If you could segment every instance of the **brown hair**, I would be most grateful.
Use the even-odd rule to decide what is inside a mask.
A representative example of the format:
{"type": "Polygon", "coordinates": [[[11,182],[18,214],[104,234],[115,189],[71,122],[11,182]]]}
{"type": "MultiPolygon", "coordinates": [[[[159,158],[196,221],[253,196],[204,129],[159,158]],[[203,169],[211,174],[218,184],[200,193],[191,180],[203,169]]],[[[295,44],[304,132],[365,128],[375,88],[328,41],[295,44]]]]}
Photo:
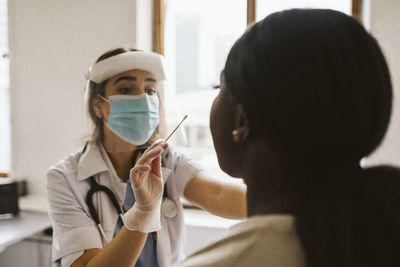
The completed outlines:
{"type": "MultiPolygon", "coordinates": [[[[103,120],[97,117],[92,105],[95,98],[99,95],[105,97],[105,87],[108,79],[100,83],[96,83],[92,81],[88,80],[88,85],[86,89],[87,99],[87,110],[90,118],[94,126],[90,141],[98,144],[102,142],[103,138],[103,120]]],[[[115,48],[117,49],[110,50],[101,55],[96,61],[95,63],[97,63],[111,57],[121,54],[133,51],[141,51],[137,49],[115,48]]],[[[160,124],[157,128],[153,135],[149,140],[148,143],[154,142],[160,135],[160,128],[164,129],[163,122],[162,118],[164,117],[162,98],[162,94],[157,89],[157,94],[160,100],[160,124]]]]}

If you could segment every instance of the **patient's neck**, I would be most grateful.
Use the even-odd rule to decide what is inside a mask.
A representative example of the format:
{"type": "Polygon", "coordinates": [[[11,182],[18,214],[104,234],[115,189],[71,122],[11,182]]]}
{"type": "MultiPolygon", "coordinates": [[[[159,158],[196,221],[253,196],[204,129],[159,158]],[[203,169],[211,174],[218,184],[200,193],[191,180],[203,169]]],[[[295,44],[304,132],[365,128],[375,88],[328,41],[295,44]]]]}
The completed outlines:
{"type": "Polygon", "coordinates": [[[251,185],[247,185],[247,209],[248,217],[256,215],[273,214],[294,214],[299,210],[300,199],[298,195],[293,193],[274,191],[271,187],[263,192],[259,192],[261,188],[254,189],[251,185]]]}
{"type": "Polygon", "coordinates": [[[299,206],[299,198],[298,193],[293,190],[289,190],[291,177],[287,177],[287,173],[283,171],[283,169],[277,156],[274,151],[269,148],[267,144],[263,144],[263,142],[256,142],[250,146],[246,153],[244,165],[245,172],[244,175],[247,186],[247,206],[248,216],[251,216],[265,214],[291,214],[295,213],[299,206]]]}

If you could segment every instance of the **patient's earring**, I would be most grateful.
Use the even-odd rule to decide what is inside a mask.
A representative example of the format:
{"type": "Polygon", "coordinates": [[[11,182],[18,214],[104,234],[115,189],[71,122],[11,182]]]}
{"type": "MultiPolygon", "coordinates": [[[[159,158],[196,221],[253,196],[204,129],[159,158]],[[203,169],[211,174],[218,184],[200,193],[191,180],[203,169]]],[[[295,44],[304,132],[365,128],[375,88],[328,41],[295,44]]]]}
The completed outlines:
{"type": "Polygon", "coordinates": [[[232,133],[233,139],[235,142],[239,142],[241,137],[240,131],[238,130],[233,130],[232,133]]]}

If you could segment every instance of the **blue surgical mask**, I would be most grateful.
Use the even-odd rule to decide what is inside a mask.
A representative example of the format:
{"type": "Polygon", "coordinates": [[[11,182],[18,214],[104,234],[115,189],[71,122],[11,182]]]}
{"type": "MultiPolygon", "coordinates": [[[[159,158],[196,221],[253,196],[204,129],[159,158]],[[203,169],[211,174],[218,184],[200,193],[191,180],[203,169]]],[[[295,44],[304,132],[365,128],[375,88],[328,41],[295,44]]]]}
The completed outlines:
{"type": "MultiPolygon", "coordinates": [[[[107,123],[107,127],[118,136],[124,140],[135,145],[141,145],[147,142],[153,134],[160,122],[159,115],[159,100],[157,95],[149,95],[144,93],[140,95],[116,95],[110,96],[108,101],[110,105],[110,112],[107,123]]],[[[100,96],[102,99],[107,100],[100,96]]]]}

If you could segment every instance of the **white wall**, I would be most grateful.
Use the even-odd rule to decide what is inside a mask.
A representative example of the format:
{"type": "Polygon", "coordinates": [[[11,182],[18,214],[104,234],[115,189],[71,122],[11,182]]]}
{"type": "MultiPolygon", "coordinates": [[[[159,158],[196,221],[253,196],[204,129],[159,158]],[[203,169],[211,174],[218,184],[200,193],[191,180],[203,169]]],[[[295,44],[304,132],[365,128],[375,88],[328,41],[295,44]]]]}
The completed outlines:
{"type": "Polygon", "coordinates": [[[394,103],[391,121],[388,132],[380,148],[366,160],[366,164],[386,163],[400,165],[400,79],[400,0],[369,0],[370,3],[369,26],[371,32],[377,39],[383,51],[388,62],[391,74],[394,94],[394,103]]]}
{"type": "Polygon", "coordinates": [[[44,197],[46,176],[47,169],[59,160],[80,147],[88,135],[88,118],[85,113],[83,100],[85,81],[84,76],[90,66],[102,52],[121,46],[135,46],[142,49],[152,49],[151,37],[152,1],[146,0],[88,0],[84,1],[76,0],[9,0],[9,8],[10,88],[12,152],[12,176],[16,178],[28,178],[31,195],[44,197]]]}

